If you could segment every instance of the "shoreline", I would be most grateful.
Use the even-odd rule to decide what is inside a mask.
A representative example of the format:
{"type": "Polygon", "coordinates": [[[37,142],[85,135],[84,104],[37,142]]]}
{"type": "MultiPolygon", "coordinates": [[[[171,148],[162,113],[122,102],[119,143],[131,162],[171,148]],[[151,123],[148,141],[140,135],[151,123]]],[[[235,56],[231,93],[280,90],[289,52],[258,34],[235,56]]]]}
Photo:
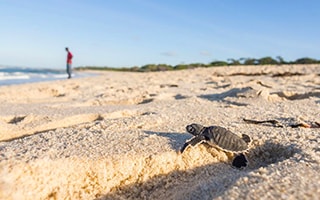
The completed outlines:
{"type": "MultiPolygon", "coordinates": [[[[60,72],[55,74],[53,73],[47,72],[47,69],[44,69],[43,73],[39,72],[35,73],[31,73],[25,72],[27,73],[17,72],[10,72],[14,74],[12,75],[2,75],[0,78],[0,86],[19,85],[31,83],[37,83],[61,80],[67,79],[67,74],[63,72],[63,73],[59,71],[60,72]]],[[[83,78],[85,77],[94,76],[98,74],[98,72],[94,73],[95,72],[86,71],[88,72],[82,71],[75,71],[73,74],[72,78],[83,78]]],[[[41,71],[40,68],[39,71],[41,71]]]]}

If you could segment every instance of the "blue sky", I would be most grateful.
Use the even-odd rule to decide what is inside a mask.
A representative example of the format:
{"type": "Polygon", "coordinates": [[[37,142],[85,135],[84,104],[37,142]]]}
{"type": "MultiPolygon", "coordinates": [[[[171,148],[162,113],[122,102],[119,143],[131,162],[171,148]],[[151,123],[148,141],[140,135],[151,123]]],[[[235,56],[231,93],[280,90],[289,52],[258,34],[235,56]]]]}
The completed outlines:
{"type": "Polygon", "coordinates": [[[304,57],[320,59],[319,49],[320,45],[320,1],[316,0],[44,0],[0,0],[0,64],[18,66],[53,68],[65,68],[65,61],[66,53],[64,49],[67,45],[74,55],[74,66],[96,66],[125,67],[140,66],[153,63],[157,64],[161,63],[175,65],[201,62],[208,63],[217,60],[238,59],[242,57],[259,58],[266,56],[281,56],[288,61],[304,57]]]}

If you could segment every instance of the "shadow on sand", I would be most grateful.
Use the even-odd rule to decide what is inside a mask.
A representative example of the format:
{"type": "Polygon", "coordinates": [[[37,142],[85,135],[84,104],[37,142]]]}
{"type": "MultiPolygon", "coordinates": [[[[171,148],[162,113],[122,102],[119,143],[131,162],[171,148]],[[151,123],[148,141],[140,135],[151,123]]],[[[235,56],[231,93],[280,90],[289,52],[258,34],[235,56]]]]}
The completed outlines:
{"type": "MultiPolygon", "coordinates": [[[[160,174],[155,176],[144,182],[138,182],[123,186],[112,188],[112,191],[99,197],[98,200],[121,199],[212,199],[220,196],[232,188],[237,180],[243,177],[249,177],[249,173],[256,170],[261,167],[266,167],[271,164],[281,162],[291,157],[297,153],[301,153],[301,150],[294,145],[284,145],[268,141],[261,145],[250,150],[247,154],[250,163],[248,167],[242,170],[232,168],[230,164],[226,163],[214,163],[186,170],[174,170],[167,174],[160,174]]],[[[148,134],[154,134],[168,138],[173,149],[178,150],[188,137],[188,134],[145,131],[148,134]]]]}
{"type": "Polygon", "coordinates": [[[229,105],[242,106],[246,106],[250,104],[241,103],[233,101],[228,100],[225,98],[230,97],[239,97],[240,94],[247,92],[253,89],[250,87],[247,87],[243,88],[234,88],[225,92],[217,94],[213,94],[201,95],[198,97],[212,101],[217,101],[225,103],[229,105]]]}
{"type": "Polygon", "coordinates": [[[150,135],[154,135],[166,138],[168,139],[168,143],[171,145],[172,149],[176,150],[177,152],[182,147],[186,140],[190,139],[193,136],[190,134],[175,133],[171,132],[172,133],[165,132],[161,132],[147,131],[143,131],[147,134],[150,135]]]}

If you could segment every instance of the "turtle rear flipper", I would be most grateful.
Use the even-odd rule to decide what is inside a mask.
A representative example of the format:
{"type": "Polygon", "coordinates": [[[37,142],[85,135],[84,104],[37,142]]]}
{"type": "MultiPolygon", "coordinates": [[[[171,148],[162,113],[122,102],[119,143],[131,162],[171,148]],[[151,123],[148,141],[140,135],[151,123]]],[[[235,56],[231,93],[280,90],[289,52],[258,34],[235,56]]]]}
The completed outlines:
{"type": "Polygon", "coordinates": [[[239,169],[246,167],[248,164],[248,160],[247,160],[245,155],[242,153],[238,155],[237,155],[232,162],[232,166],[233,166],[239,169]]]}
{"type": "Polygon", "coordinates": [[[251,140],[250,136],[246,135],[247,134],[242,134],[242,140],[244,140],[248,145],[251,141],[251,140]]]}

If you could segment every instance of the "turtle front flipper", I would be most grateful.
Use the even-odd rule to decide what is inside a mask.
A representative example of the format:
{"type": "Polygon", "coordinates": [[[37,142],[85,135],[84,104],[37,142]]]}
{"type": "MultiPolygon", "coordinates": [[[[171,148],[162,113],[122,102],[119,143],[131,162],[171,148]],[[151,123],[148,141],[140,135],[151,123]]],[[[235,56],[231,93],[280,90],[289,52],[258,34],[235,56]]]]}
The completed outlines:
{"type": "Polygon", "coordinates": [[[234,160],[232,162],[232,166],[233,166],[240,169],[246,167],[248,165],[248,161],[246,157],[243,153],[239,153],[241,154],[235,156],[234,160]]]}
{"type": "Polygon", "coordinates": [[[192,138],[186,142],[180,150],[181,153],[183,153],[186,148],[191,145],[192,146],[196,146],[196,145],[201,143],[203,140],[203,138],[201,137],[194,137],[192,138]]]}
{"type": "Polygon", "coordinates": [[[186,142],[180,150],[180,153],[184,153],[182,152],[190,145],[186,142]]]}

